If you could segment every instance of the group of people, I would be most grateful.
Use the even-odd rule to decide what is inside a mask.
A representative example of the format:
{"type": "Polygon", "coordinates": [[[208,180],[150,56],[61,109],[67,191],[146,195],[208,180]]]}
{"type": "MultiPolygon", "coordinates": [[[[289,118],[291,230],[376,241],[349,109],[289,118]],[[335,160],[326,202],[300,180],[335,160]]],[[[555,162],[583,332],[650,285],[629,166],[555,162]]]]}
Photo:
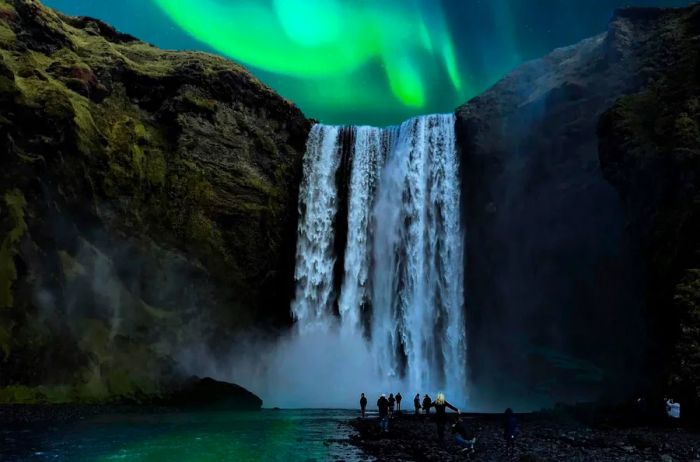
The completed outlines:
{"type": "MultiPolygon", "coordinates": [[[[450,409],[458,414],[458,418],[451,428],[456,443],[466,451],[474,451],[476,440],[476,433],[467,426],[461,418],[459,409],[447,402],[443,393],[438,393],[434,402],[427,393],[421,401],[420,394],[415,394],[414,403],[415,414],[429,416],[431,409],[435,407],[435,415],[434,419],[437,429],[438,438],[441,444],[444,440],[444,432],[447,419],[447,409],[450,409]]],[[[390,394],[388,399],[383,393],[377,401],[377,406],[379,417],[380,432],[385,433],[389,431],[389,420],[393,415],[395,406],[400,412],[401,394],[397,392],[396,396],[390,394]]],[[[509,451],[513,448],[517,431],[517,422],[513,412],[510,408],[505,411],[504,420],[504,435],[509,451]]],[[[366,415],[367,398],[363,392],[360,398],[361,417],[364,419],[366,415]]]]}
{"type": "MultiPolygon", "coordinates": [[[[399,412],[401,411],[401,407],[402,395],[398,392],[395,397],[394,394],[390,394],[388,398],[386,398],[385,394],[382,394],[377,403],[377,405],[380,410],[380,415],[382,409],[385,409],[386,416],[391,417],[393,414],[395,409],[399,412]],[[379,405],[381,400],[381,406],[379,405]]],[[[367,400],[363,392],[360,399],[361,417],[365,419],[366,412],[367,400]]]]}

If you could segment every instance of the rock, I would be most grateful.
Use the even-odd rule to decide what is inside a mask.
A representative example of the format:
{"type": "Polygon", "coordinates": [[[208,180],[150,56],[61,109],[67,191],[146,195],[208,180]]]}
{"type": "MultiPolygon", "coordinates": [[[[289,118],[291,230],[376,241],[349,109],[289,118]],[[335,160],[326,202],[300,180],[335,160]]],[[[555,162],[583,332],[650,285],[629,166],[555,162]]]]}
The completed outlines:
{"type": "Polygon", "coordinates": [[[698,356],[697,275],[691,269],[699,267],[697,245],[697,132],[698,21],[700,6],[679,9],[631,9],[617,11],[606,33],[520,66],[490,89],[458,109],[457,135],[462,157],[469,260],[466,291],[469,295],[470,365],[475,380],[474,389],[493,393],[507,371],[509,385],[497,394],[512,394],[514,400],[546,382],[548,395],[561,395],[576,401],[570,391],[575,388],[583,401],[606,391],[605,377],[617,377],[613,385],[618,393],[633,392],[637,383],[648,383],[648,370],[658,374],[653,380],[687,400],[698,377],[695,366],[698,356]],[[677,364],[671,377],[662,377],[675,343],[677,364]],[[619,326],[658,326],[646,334],[643,329],[630,328],[620,337],[619,326]],[[637,352],[648,347],[653,353],[640,362],[637,352]],[[659,284],[647,285],[643,274],[648,271],[659,284]],[[562,348],[558,332],[567,332],[567,344],[562,348]],[[513,365],[511,358],[525,354],[527,359],[513,365]],[[641,242],[648,255],[638,252],[641,242]],[[524,354],[521,345],[531,345],[524,354]]]}
{"type": "Polygon", "coordinates": [[[700,67],[698,63],[700,35],[700,8],[696,7],[673,13],[674,30],[686,32],[680,35],[670,30],[661,35],[667,43],[663,48],[665,68],[655,70],[665,75],[639,91],[619,99],[602,117],[600,123],[600,163],[606,178],[615,186],[623,200],[628,229],[637,236],[648,275],[644,293],[648,308],[649,326],[654,326],[655,348],[651,351],[652,363],[649,370],[664,371],[664,375],[654,376],[658,400],[665,394],[682,403],[682,416],[693,416],[697,419],[700,414],[700,356],[700,240],[700,151],[700,67]],[[654,136],[648,136],[652,126],[654,136]]]}
{"type": "Polygon", "coordinates": [[[216,408],[217,410],[246,411],[260,410],[264,401],[244,388],[237,385],[208,378],[193,377],[186,382],[179,389],[164,400],[163,404],[182,407],[211,408],[216,408]]]}
{"type": "Polygon", "coordinates": [[[60,402],[143,401],[163,391],[180,373],[172,355],[190,347],[225,354],[236,345],[236,334],[257,327],[285,326],[291,322],[288,307],[293,288],[298,190],[306,139],[311,124],[297,108],[251,76],[245,69],[223,58],[207,54],[159,50],[94,19],[65,17],[33,0],[0,0],[0,253],[0,402],[60,402]]]}

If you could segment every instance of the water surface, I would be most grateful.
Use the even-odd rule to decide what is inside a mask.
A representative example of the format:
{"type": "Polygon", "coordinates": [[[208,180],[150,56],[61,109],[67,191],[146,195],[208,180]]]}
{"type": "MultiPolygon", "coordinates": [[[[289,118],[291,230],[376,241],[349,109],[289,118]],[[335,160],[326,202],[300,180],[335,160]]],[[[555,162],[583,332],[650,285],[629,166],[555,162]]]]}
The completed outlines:
{"type": "Polygon", "coordinates": [[[212,461],[286,461],[365,460],[359,451],[346,443],[352,431],[344,422],[357,415],[353,411],[335,410],[264,410],[250,413],[213,412],[120,414],[97,415],[74,422],[36,425],[20,428],[0,428],[0,460],[5,461],[147,461],[187,462],[212,461]]]}

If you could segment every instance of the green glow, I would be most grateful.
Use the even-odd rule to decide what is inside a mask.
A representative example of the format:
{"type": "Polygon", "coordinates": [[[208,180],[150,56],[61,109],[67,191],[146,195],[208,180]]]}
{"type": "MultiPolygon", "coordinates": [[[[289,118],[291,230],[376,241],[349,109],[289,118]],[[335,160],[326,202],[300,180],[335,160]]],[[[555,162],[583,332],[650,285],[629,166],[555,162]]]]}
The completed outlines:
{"type": "Polygon", "coordinates": [[[462,82],[451,36],[439,6],[427,0],[387,0],[383,1],[321,0],[155,0],[162,10],[190,35],[225,55],[244,64],[273,74],[310,81],[317,89],[335,81],[335,88],[345,95],[333,95],[333,99],[356,105],[358,96],[365,91],[371,94],[369,105],[387,104],[386,94],[375,99],[384,92],[393,95],[394,103],[412,109],[421,109],[427,105],[426,85],[437,67],[447,74],[455,92],[462,94],[462,82]],[[378,67],[385,74],[383,83],[366,77],[375,74],[378,67]]]}

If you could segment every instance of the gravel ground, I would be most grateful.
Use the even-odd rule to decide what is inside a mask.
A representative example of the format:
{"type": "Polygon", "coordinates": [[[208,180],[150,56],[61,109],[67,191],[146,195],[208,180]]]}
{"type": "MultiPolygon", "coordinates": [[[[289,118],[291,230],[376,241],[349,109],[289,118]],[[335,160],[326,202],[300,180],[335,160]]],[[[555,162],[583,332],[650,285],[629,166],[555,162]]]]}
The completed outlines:
{"type": "Polygon", "coordinates": [[[602,425],[588,425],[567,417],[543,414],[518,415],[519,432],[515,448],[509,453],[502,435],[502,417],[498,415],[463,415],[464,422],[476,431],[477,439],[475,454],[462,453],[453,440],[451,432],[446,431],[446,443],[440,444],[437,440],[436,426],[433,420],[409,415],[395,416],[391,421],[389,434],[380,434],[377,418],[352,420],[350,424],[359,433],[352,438],[352,443],[359,447],[369,456],[382,461],[459,461],[463,460],[486,461],[518,461],[525,462],[548,461],[616,461],[657,461],[662,462],[685,461],[700,461],[700,433],[676,428],[650,427],[619,428],[602,425]]]}

